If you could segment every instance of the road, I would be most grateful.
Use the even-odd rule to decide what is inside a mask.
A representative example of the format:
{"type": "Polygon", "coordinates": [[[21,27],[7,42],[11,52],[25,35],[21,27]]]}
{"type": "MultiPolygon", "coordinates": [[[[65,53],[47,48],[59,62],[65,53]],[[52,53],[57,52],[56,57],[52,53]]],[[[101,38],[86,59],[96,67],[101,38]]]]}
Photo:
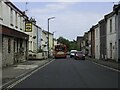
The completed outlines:
{"type": "Polygon", "coordinates": [[[86,60],[85,61],[79,60],[75,60],[72,58],[67,57],[69,58],[65,59],[57,59],[52,62],[46,66],[44,68],[40,69],[30,76],[13,87],[14,88],[118,88],[118,72],[114,71],[104,67],[98,65],[91,62],[92,61],[86,60]]]}

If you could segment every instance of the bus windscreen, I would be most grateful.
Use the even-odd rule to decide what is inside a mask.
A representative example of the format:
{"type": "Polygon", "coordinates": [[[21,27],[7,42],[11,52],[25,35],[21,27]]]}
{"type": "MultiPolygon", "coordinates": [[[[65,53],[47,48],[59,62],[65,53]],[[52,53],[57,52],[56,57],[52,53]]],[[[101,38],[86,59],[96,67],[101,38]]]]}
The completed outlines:
{"type": "Polygon", "coordinates": [[[56,51],[64,51],[65,49],[65,47],[57,46],[55,48],[56,51]]]}

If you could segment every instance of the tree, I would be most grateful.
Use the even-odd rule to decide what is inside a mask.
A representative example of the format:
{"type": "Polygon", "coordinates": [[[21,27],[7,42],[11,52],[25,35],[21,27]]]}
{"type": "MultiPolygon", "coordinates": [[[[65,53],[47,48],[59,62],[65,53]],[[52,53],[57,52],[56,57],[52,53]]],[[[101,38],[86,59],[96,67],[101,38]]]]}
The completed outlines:
{"type": "Polygon", "coordinates": [[[70,44],[69,40],[66,39],[60,36],[57,40],[58,42],[66,45],[67,46],[67,50],[69,50],[70,46],[70,44]]]}

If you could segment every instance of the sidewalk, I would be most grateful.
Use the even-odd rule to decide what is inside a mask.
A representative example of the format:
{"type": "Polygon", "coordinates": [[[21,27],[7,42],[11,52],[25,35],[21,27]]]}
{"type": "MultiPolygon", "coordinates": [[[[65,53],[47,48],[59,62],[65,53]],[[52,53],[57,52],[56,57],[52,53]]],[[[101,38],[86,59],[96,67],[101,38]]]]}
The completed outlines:
{"type": "Polygon", "coordinates": [[[28,74],[34,70],[40,67],[41,66],[42,66],[47,63],[51,61],[53,59],[47,59],[45,60],[29,60],[25,62],[17,64],[17,65],[10,66],[5,68],[3,68],[2,73],[2,82],[3,88],[17,80],[24,76],[28,74]]]}
{"type": "Polygon", "coordinates": [[[110,67],[115,69],[120,70],[120,63],[115,62],[107,60],[108,61],[103,60],[99,60],[88,57],[86,57],[86,60],[89,60],[97,63],[100,64],[110,67]]]}

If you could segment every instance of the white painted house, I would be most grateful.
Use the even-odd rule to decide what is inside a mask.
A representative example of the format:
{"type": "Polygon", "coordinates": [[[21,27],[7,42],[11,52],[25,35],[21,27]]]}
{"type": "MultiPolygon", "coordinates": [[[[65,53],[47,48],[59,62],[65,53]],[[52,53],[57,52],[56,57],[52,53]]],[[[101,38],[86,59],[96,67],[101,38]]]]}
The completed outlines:
{"type": "Polygon", "coordinates": [[[120,62],[120,1],[118,5],[114,5],[113,10],[115,11],[116,17],[116,27],[117,41],[117,62],[120,62]]]}
{"type": "Polygon", "coordinates": [[[0,34],[2,34],[2,65],[3,67],[17,63],[22,62],[27,60],[28,54],[28,42],[29,36],[24,32],[25,30],[25,20],[29,19],[28,18],[25,14],[26,13],[24,13],[17,8],[13,3],[9,2],[5,2],[5,0],[1,0],[3,1],[0,1],[0,23],[2,27],[2,29],[0,29],[0,34]]]}
{"type": "Polygon", "coordinates": [[[47,39],[48,36],[46,31],[42,30],[42,34],[41,43],[41,49],[42,49],[44,53],[45,54],[43,55],[48,57],[48,45],[47,47],[48,43],[48,37],[47,39]]]}
{"type": "Polygon", "coordinates": [[[95,59],[100,59],[100,34],[99,25],[98,23],[95,27],[95,59]]]}
{"type": "Polygon", "coordinates": [[[35,19],[31,18],[30,20],[32,24],[32,31],[28,32],[26,32],[29,36],[29,51],[37,52],[38,50],[41,46],[42,30],[37,24],[36,26],[36,22],[35,19]]]}
{"type": "Polygon", "coordinates": [[[116,29],[115,27],[116,23],[116,14],[113,12],[109,13],[109,14],[105,16],[105,18],[107,22],[107,59],[115,60],[116,62],[117,56],[117,42],[116,29]]]}
{"type": "MultiPolygon", "coordinates": [[[[42,50],[47,53],[45,54],[48,54],[48,32],[44,30],[43,29],[42,36],[42,50]]],[[[53,38],[53,34],[51,33],[49,33],[49,53],[52,57],[53,53],[53,49],[54,45],[53,38]]]]}

